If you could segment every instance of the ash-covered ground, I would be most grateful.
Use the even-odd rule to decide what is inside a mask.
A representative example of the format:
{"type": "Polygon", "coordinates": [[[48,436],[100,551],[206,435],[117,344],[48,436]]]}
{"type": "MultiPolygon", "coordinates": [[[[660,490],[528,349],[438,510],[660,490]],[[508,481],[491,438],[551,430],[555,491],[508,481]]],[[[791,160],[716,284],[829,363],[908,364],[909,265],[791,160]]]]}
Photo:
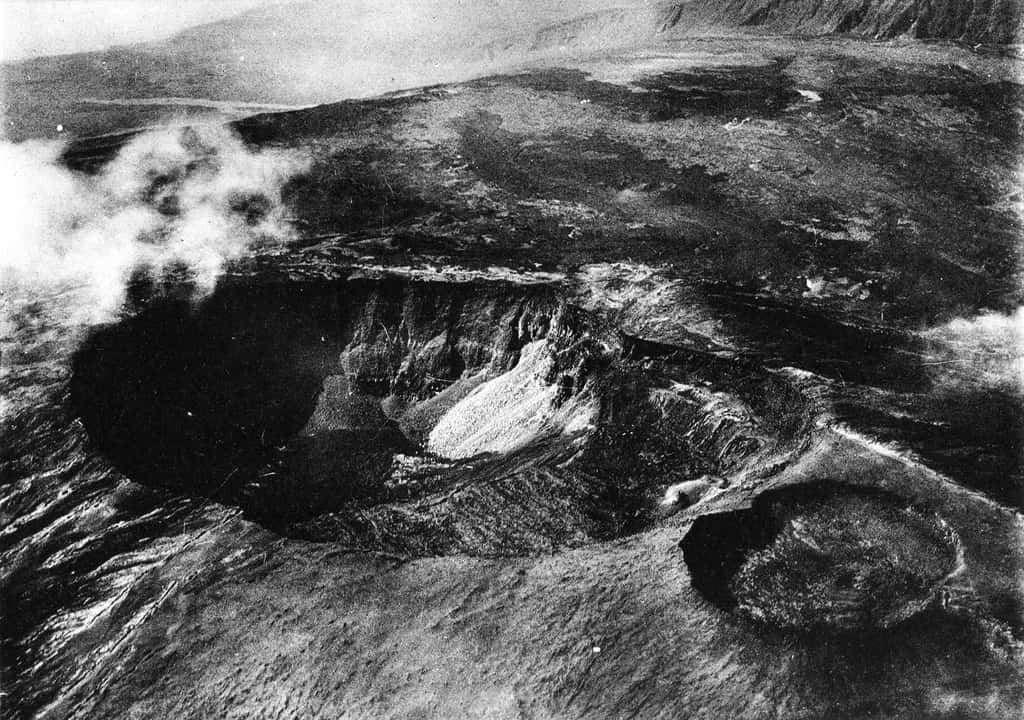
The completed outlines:
{"type": "Polygon", "coordinates": [[[4,717],[201,717],[800,718],[833,717],[1016,718],[1024,707],[1024,479],[1021,468],[1021,63],[1011,51],[899,40],[663,37],[642,47],[545,60],[480,79],[212,125],[79,139],[46,158],[22,144],[9,152],[47,201],[45,221],[21,223],[38,241],[5,269],[0,574],[4,717]]]}

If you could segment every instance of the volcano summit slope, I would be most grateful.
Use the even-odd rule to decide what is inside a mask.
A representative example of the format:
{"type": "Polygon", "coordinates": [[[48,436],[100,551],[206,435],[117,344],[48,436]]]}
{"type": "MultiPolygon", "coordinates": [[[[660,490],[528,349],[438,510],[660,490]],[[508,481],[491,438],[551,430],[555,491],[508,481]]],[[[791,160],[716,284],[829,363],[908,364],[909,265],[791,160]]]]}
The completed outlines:
{"type": "MultiPolygon", "coordinates": [[[[0,460],[0,563],[5,717],[486,718],[1017,718],[1024,707],[1024,502],[1020,304],[1022,65],[1011,50],[896,39],[674,36],[667,30],[641,48],[536,62],[499,75],[234,121],[234,141],[258,158],[299,158],[279,186],[223,187],[221,169],[236,161],[202,130],[172,129],[175,161],[140,177],[133,198],[164,225],[148,228],[112,314],[68,321],[89,282],[75,278],[9,299],[0,383],[6,404],[0,460]],[[196,209],[199,185],[250,241],[224,257],[216,282],[171,252],[178,221],[196,209]]],[[[102,195],[127,158],[155,154],[145,132],[78,139],[63,150],[61,169],[102,195]]],[[[895,34],[1005,41],[978,7],[928,15],[915,3],[913,19],[889,19],[895,34]]],[[[879,2],[859,14],[816,6],[822,31],[881,33],[879,2]]],[[[774,14],[796,3],[724,3],[718,8],[771,31],[793,30],[774,14]]],[[[991,2],[994,19],[1017,7],[991,2]]]]}

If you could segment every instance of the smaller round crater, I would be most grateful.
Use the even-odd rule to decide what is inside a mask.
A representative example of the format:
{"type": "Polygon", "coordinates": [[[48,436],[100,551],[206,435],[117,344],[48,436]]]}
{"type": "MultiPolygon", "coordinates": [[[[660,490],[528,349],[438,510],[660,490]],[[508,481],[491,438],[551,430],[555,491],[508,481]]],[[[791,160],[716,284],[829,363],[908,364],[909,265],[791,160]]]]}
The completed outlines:
{"type": "Polygon", "coordinates": [[[838,632],[892,627],[927,608],[946,579],[961,566],[960,542],[955,533],[939,516],[910,506],[904,499],[885,493],[821,483],[772,491],[758,497],[750,509],[698,517],[681,544],[694,586],[715,604],[738,615],[772,626],[796,630],[830,630],[838,632]]]}

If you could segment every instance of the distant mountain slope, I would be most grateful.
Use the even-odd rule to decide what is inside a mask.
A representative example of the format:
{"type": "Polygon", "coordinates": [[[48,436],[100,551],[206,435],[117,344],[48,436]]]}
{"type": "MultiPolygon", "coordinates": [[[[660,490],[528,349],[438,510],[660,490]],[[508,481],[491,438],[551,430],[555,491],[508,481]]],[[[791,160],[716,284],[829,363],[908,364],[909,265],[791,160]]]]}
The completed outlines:
{"type": "MultiPolygon", "coordinates": [[[[902,36],[918,39],[936,39],[970,43],[1003,44],[1018,42],[1024,24],[1024,3],[1017,0],[691,0],[687,2],[644,3],[590,13],[543,28],[532,35],[531,49],[556,46],[590,46],[606,43],[621,45],[640,38],[659,34],[682,35],[712,35],[727,31],[754,32],[760,34],[788,34],[811,35],[843,34],[875,39],[890,39],[902,36]]],[[[510,48],[513,43],[506,38],[501,44],[510,48]]]]}
{"type": "Polygon", "coordinates": [[[381,7],[338,0],[314,0],[310,2],[265,6],[232,18],[189,29],[168,40],[87,53],[41,58],[0,67],[5,136],[11,140],[56,135],[58,126],[78,137],[183,119],[213,118],[208,101],[189,108],[180,98],[249,103],[306,105],[359,97],[502,72],[518,66],[596,51],[649,46],[662,40],[711,35],[772,34],[822,35],[836,33],[872,38],[931,38],[970,43],[1008,43],[1019,39],[1024,0],[692,0],[688,2],[581,0],[559,4],[552,0],[480,1],[469,4],[434,1],[400,2],[381,7]],[[166,106],[124,107],[94,101],[170,98],[166,106]]]}

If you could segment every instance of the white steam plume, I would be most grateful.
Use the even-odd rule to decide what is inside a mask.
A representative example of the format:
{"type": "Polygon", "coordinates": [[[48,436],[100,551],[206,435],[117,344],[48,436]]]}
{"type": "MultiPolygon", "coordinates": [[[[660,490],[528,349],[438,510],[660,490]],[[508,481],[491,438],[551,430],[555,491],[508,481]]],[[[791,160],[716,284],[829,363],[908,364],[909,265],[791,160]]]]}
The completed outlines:
{"type": "Polygon", "coordinates": [[[0,144],[0,164],[6,175],[0,208],[0,283],[4,289],[5,321],[13,304],[58,294],[67,298],[72,322],[94,322],[106,319],[121,306],[129,279],[140,268],[149,268],[156,276],[169,267],[185,267],[200,293],[211,290],[225,263],[241,255],[255,242],[288,240],[291,231],[285,222],[280,191],[288,179],[308,166],[307,158],[279,150],[251,151],[229,129],[213,125],[151,132],[137,136],[95,177],[70,171],[58,163],[59,145],[42,143],[0,144]]]}

